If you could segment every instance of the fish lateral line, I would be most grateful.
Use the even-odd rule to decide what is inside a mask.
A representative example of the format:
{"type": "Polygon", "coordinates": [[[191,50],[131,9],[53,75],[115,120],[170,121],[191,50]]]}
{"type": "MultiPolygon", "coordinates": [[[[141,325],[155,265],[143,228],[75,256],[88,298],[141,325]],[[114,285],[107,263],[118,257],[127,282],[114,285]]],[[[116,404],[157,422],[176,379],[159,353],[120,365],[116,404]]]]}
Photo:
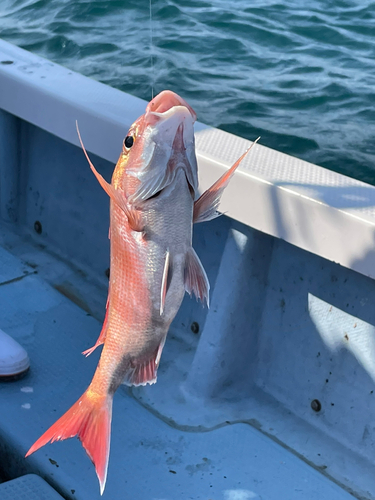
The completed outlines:
{"type": "Polygon", "coordinates": [[[129,207],[125,195],[118,190],[114,188],[113,184],[108,183],[96,169],[90,159],[83,143],[80,133],[77,120],[76,123],[76,127],[80,143],[87,160],[91,169],[99,183],[103,189],[108,195],[114,203],[122,209],[126,216],[128,220],[129,225],[131,229],[138,232],[143,232],[144,226],[141,215],[136,209],[129,207]]]}

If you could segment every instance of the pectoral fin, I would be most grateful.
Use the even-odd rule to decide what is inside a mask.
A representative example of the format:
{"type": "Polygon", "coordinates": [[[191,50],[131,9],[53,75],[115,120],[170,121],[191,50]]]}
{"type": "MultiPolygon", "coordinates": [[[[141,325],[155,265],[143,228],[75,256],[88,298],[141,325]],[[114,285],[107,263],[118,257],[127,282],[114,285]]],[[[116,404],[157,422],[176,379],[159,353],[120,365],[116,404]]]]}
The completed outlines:
{"type": "Polygon", "coordinates": [[[138,211],[133,208],[129,207],[124,194],[117,190],[102,177],[97,171],[91,161],[85,148],[79,132],[78,123],[76,122],[77,131],[80,143],[84,153],[92,171],[97,179],[99,183],[112,200],[115,203],[123,210],[128,219],[129,224],[132,230],[139,232],[143,230],[143,226],[141,217],[138,211]]]}
{"type": "Polygon", "coordinates": [[[217,211],[220,201],[220,199],[224,190],[228,184],[235,171],[243,159],[260,138],[259,136],[246,151],[234,164],[230,169],[226,172],[207,190],[194,202],[193,222],[196,223],[203,222],[211,220],[219,216],[221,214],[217,211]]]}
{"type": "Polygon", "coordinates": [[[184,273],[185,275],[185,289],[190,295],[194,293],[197,299],[198,299],[203,303],[205,298],[208,308],[209,306],[209,291],[210,287],[208,279],[206,273],[200,260],[193,248],[192,247],[186,252],[185,269],[184,273]]]}

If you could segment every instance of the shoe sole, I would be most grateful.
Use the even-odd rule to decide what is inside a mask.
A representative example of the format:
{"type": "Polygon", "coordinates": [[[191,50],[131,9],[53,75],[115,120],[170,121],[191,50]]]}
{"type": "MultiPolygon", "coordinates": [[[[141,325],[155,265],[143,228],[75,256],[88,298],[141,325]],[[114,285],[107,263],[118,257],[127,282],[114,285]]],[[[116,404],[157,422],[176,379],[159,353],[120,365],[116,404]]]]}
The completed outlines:
{"type": "Polygon", "coordinates": [[[16,381],[23,378],[28,372],[30,368],[29,366],[27,369],[21,372],[15,374],[5,375],[0,375],[0,382],[5,382],[16,381]]]}

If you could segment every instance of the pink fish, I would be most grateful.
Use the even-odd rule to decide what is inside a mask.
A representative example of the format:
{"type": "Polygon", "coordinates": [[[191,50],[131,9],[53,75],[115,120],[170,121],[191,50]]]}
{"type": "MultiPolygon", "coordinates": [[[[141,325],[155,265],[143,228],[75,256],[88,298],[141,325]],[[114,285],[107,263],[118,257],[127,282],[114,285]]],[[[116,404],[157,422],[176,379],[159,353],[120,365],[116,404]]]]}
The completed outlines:
{"type": "Polygon", "coordinates": [[[105,487],[110,447],[110,433],[113,395],[121,383],[138,386],[155,383],[161,355],[169,327],[181,304],[185,291],[209,303],[209,283],[204,269],[192,246],[192,224],[216,218],[221,195],[246,152],[236,162],[214,185],[197,199],[198,180],[193,127],[196,117],[194,110],[178,95],[170,91],[164,91],[155,97],[148,105],[144,114],[131,126],[126,138],[110,184],[97,172],[80,141],[91,168],[102,187],[110,197],[110,239],[111,243],[110,282],[105,321],[96,344],[84,354],[89,355],[98,345],[104,345],[96,371],[88,388],[75,404],[35,442],[26,455],[31,454],[49,442],[66,439],[77,435],[95,467],[102,495],[105,487]]]}

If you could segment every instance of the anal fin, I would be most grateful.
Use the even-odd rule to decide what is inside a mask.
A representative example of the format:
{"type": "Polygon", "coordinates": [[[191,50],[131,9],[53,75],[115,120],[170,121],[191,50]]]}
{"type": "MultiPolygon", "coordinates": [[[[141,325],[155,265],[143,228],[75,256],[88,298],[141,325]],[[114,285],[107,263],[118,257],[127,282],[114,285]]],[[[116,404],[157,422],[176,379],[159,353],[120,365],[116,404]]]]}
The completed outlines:
{"type": "Polygon", "coordinates": [[[197,298],[203,303],[205,298],[208,308],[209,306],[209,293],[210,287],[207,275],[199,258],[196,253],[192,247],[186,252],[185,269],[185,290],[191,295],[193,292],[197,298]]]}
{"type": "Polygon", "coordinates": [[[157,380],[157,371],[159,364],[161,356],[162,351],[165,343],[165,337],[158,347],[150,358],[143,360],[139,362],[134,362],[127,372],[122,383],[129,386],[144,386],[148,384],[153,385],[157,380]]]}

